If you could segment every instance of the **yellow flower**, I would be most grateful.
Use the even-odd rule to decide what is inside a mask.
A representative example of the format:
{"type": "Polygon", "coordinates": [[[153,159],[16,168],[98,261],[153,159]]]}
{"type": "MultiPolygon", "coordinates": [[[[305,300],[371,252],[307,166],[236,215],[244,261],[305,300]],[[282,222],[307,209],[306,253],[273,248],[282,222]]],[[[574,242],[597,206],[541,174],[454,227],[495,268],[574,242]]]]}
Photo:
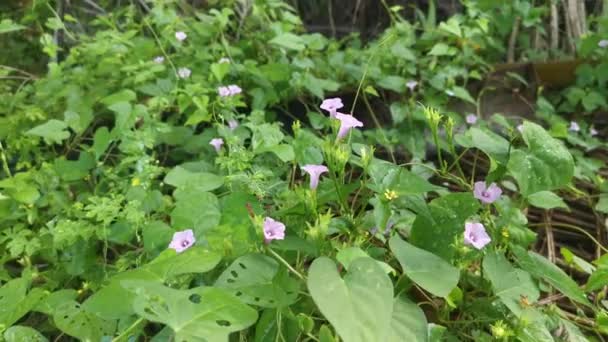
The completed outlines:
{"type": "Polygon", "coordinates": [[[505,228],[503,228],[501,232],[502,236],[505,238],[509,238],[510,235],[508,230],[505,228]]]}
{"type": "Polygon", "coordinates": [[[384,198],[385,196],[386,200],[390,201],[395,199],[398,198],[398,194],[393,190],[386,189],[384,193],[384,198]]]}
{"type": "Polygon", "coordinates": [[[131,184],[134,187],[139,186],[141,184],[141,180],[137,177],[136,177],[132,179],[131,184]]]}

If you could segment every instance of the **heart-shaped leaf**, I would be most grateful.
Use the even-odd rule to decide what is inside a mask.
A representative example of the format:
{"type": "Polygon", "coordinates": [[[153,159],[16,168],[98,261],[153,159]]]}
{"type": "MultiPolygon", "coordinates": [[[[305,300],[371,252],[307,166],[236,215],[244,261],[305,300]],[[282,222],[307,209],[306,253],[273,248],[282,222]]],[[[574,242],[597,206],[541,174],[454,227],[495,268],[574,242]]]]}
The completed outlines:
{"type": "Polygon", "coordinates": [[[175,342],[205,341],[228,341],[229,334],[246,328],[253,324],[257,321],[257,311],[242,303],[239,299],[223,289],[210,287],[200,287],[188,290],[178,290],[167,287],[161,284],[151,284],[146,282],[132,281],[122,281],[122,285],[137,295],[133,304],[134,311],[147,320],[158,322],[169,326],[175,333],[175,342]]]}
{"type": "Polygon", "coordinates": [[[345,277],[341,278],[334,262],[330,258],[322,257],[315,260],[310,267],[308,277],[308,287],[313,300],[344,342],[354,342],[385,341],[389,333],[393,308],[393,287],[390,279],[374,259],[368,258],[359,258],[350,264],[348,273],[345,277]]]}

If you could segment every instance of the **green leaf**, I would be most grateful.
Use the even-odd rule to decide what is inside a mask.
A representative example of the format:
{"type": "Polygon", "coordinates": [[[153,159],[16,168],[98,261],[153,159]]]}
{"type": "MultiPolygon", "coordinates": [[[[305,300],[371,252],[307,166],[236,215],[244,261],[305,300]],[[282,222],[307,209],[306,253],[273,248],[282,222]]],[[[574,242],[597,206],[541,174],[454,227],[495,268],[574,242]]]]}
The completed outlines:
{"type": "Polygon", "coordinates": [[[324,257],[319,257],[310,265],[307,283],[311,296],[323,315],[327,318],[344,342],[385,341],[390,332],[391,317],[393,309],[393,286],[390,279],[376,261],[370,258],[359,258],[353,262],[347,275],[342,279],[339,274],[335,264],[331,259],[324,257]]]}
{"type": "Polygon", "coordinates": [[[195,188],[200,191],[209,191],[214,190],[222,186],[224,182],[224,178],[214,174],[206,172],[195,172],[187,169],[181,166],[175,166],[165,177],[164,182],[175,187],[182,188],[195,188]]]}
{"type": "Polygon", "coordinates": [[[406,341],[411,342],[424,342],[428,341],[428,334],[427,321],[424,312],[414,303],[404,297],[395,297],[393,305],[393,310],[390,331],[387,341],[392,342],[402,342],[406,341]]]}
{"type": "Polygon", "coordinates": [[[574,164],[572,156],[562,142],[557,140],[552,137],[539,125],[526,121],[523,125],[523,138],[529,148],[525,150],[519,149],[512,151],[508,166],[509,171],[517,181],[521,192],[525,196],[541,191],[557,189],[564,186],[570,182],[574,172],[574,164]]]}
{"type": "Polygon", "coordinates": [[[210,69],[213,74],[217,80],[217,81],[222,82],[224,78],[225,75],[229,72],[230,68],[230,63],[215,63],[211,64],[210,69]]]}
{"type": "Polygon", "coordinates": [[[275,37],[268,42],[290,50],[302,51],[305,47],[305,43],[302,37],[295,35],[291,33],[287,32],[288,33],[283,33],[275,37]]]}
{"type": "Polygon", "coordinates": [[[152,284],[143,282],[123,281],[122,284],[137,295],[133,305],[134,310],[145,319],[167,325],[175,332],[175,342],[206,341],[228,341],[228,336],[232,333],[247,328],[256,322],[258,317],[257,311],[244,304],[240,300],[223,289],[211,287],[199,287],[188,290],[177,290],[158,284],[152,284]]]}
{"type": "Polygon", "coordinates": [[[271,147],[263,148],[256,150],[256,153],[271,152],[275,154],[282,162],[289,162],[294,160],[295,156],[294,150],[292,146],[288,144],[280,144],[271,147]]]}
{"type": "Polygon", "coordinates": [[[562,208],[568,208],[567,204],[557,195],[550,191],[540,191],[533,194],[527,196],[527,199],[530,204],[536,207],[545,209],[562,208]]]}
{"type": "Polygon", "coordinates": [[[479,208],[479,201],[476,200],[471,193],[452,193],[431,201],[428,207],[430,215],[423,212],[419,212],[413,224],[410,238],[410,242],[415,245],[433,253],[447,260],[451,260],[455,250],[452,246],[455,240],[463,238],[464,226],[466,220],[477,212],[479,208]]]}
{"type": "Polygon", "coordinates": [[[52,119],[47,122],[43,124],[37,126],[27,131],[26,134],[36,136],[42,137],[47,144],[59,144],[65,139],[69,138],[70,134],[67,129],[68,127],[66,123],[55,119],[52,119]]]}
{"type": "Polygon", "coordinates": [[[281,288],[280,284],[274,280],[279,269],[277,262],[273,259],[260,254],[248,254],[236,259],[219,277],[215,282],[214,286],[228,290],[237,296],[245,303],[269,308],[274,307],[286,306],[295,302],[296,294],[288,295],[285,290],[281,288]]]}
{"type": "Polygon", "coordinates": [[[438,43],[433,46],[433,47],[428,53],[428,55],[433,56],[450,56],[456,54],[456,49],[453,48],[444,43],[438,43]]]}
{"type": "MultiPolygon", "coordinates": [[[[337,253],[336,258],[345,268],[347,271],[354,260],[363,257],[371,257],[361,249],[357,247],[348,247],[343,249],[342,249],[337,253]]],[[[380,266],[384,269],[387,274],[396,272],[391,266],[384,262],[376,260],[380,266]]]]}
{"type": "Polygon", "coordinates": [[[13,324],[35,307],[37,303],[41,301],[45,295],[43,290],[39,288],[34,289],[28,293],[27,292],[30,282],[23,278],[18,278],[9,281],[0,288],[0,324],[5,327],[11,326],[13,324]]]}
{"type": "Polygon", "coordinates": [[[196,188],[185,188],[177,191],[174,195],[177,199],[175,207],[171,213],[171,221],[174,228],[180,230],[190,228],[194,230],[196,237],[202,237],[205,232],[213,228],[219,224],[221,216],[218,199],[213,193],[202,191],[196,188]]]}
{"type": "Polygon", "coordinates": [[[585,286],[585,291],[594,291],[604,287],[604,286],[608,285],[608,267],[604,266],[600,266],[592,273],[587,282],[585,286]]]}
{"type": "Polygon", "coordinates": [[[99,160],[102,155],[103,155],[111,142],[111,135],[107,127],[104,126],[97,129],[94,134],[93,141],[92,151],[94,152],[96,160],[99,160]]]}
{"type": "Polygon", "coordinates": [[[405,91],[406,84],[407,80],[405,78],[398,76],[388,75],[390,76],[385,76],[378,80],[378,86],[387,89],[400,93],[405,91]]]}
{"type": "Polygon", "coordinates": [[[437,296],[443,297],[447,297],[450,293],[458,284],[460,274],[459,270],[434,254],[414,246],[406,242],[397,236],[394,236],[389,242],[391,250],[401,265],[405,274],[414,282],[427,291],[437,296]]]}
{"type": "Polygon", "coordinates": [[[523,308],[519,304],[522,299],[527,299],[529,303],[534,303],[538,300],[540,293],[537,287],[531,279],[530,274],[520,269],[514,268],[504,255],[494,252],[485,256],[483,262],[483,267],[484,277],[490,281],[495,294],[513,313],[519,316],[523,308]]]}
{"type": "Polygon", "coordinates": [[[533,275],[534,277],[542,279],[546,281],[562,293],[571,299],[581,304],[590,306],[589,302],[585,296],[584,292],[579,288],[578,284],[561,269],[542,256],[531,251],[527,252],[521,247],[513,248],[518,263],[523,269],[533,275]]]}
{"type": "Polygon", "coordinates": [[[85,152],[81,152],[78,160],[67,160],[60,158],[55,159],[54,164],[54,168],[57,173],[63,180],[68,182],[81,180],[88,175],[89,175],[89,171],[95,167],[95,160],[92,154],[85,152]]]}
{"type": "Polygon", "coordinates": [[[373,159],[369,167],[373,185],[369,183],[368,187],[377,193],[382,194],[387,190],[394,190],[399,196],[419,194],[423,194],[427,192],[441,189],[423,178],[404,168],[382,160],[377,159],[373,159]]]}
{"type": "Polygon", "coordinates": [[[49,340],[39,332],[31,327],[15,325],[7,329],[3,334],[6,342],[46,342],[49,340]]]}
{"type": "Polygon", "coordinates": [[[55,324],[61,331],[82,341],[100,341],[103,336],[112,335],[115,329],[115,324],[109,321],[105,321],[90,313],[83,310],[78,302],[72,301],[63,304],[56,308],[53,317],[55,324]]]}
{"type": "Polygon", "coordinates": [[[0,34],[16,31],[22,30],[26,28],[25,26],[14,23],[11,19],[3,19],[0,23],[0,34]]]}
{"type": "Polygon", "coordinates": [[[601,193],[598,202],[595,207],[596,210],[603,213],[608,213],[608,193],[601,193]]]}
{"type": "Polygon", "coordinates": [[[462,100],[474,105],[476,105],[476,100],[472,98],[472,97],[466,89],[462,87],[455,86],[452,88],[452,92],[453,92],[455,97],[459,98],[462,100]]]}

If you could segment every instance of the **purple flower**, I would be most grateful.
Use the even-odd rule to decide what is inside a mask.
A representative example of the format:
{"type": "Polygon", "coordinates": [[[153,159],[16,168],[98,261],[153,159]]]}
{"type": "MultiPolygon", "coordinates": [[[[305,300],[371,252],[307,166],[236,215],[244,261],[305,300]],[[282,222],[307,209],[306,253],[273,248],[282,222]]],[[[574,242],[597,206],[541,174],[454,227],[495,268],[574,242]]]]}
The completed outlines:
{"type": "Polygon", "coordinates": [[[603,39],[605,40],[601,40],[598,42],[598,46],[601,48],[605,48],[608,47],[608,40],[603,39]]]}
{"type": "Polygon", "coordinates": [[[573,121],[570,122],[569,131],[575,132],[579,132],[580,131],[580,127],[577,122],[573,121]]]}
{"type": "Polygon", "coordinates": [[[223,58],[219,59],[218,63],[222,64],[225,63],[230,63],[230,59],[229,59],[225,57],[221,57],[223,58]]]}
{"type": "Polygon", "coordinates": [[[234,119],[232,119],[228,121],[228,125],[231,131],[235,130],[239,125],[238,121],[234,119]]]}
{"type": "Polygon", "coordinates": [[[179,31],[175,33],[175,35],[176,39],[181,42],[182,41],[183,41],[187,38],[187,34],[186,33],[182,31],[179,31]]]}
{"type": "Polygon", "coordinates": [[[485,204],[489,204],[495,201],[501,196],[502,192],[501,188],[496,185],[495,183],[491,183],[489,187],[486,187],[486,183],[483,181],[479,181],[474,184],[474,197],[478,199],[485,204]]]}
{"type": "Polygon", "coordinates": [[[230,95],[234,95],[233,96],[241,93],[242,91],[242,90],[239,86],[235,85],[230,85],[227,87],[230,92],[230,95]]]}
{"type": "Polygon", "coordinates": [[[263,227],[265,242],[268,243],[273,240],[283,240],[285,236],[285,225],[281,222],[273,219],[267,216],[264,220],[263,227]]]}
{"type": "Polygon", "coordinates": [[[416,87],[418,84],[418,82],[414,80],[409,80],[411,81],[406,82],[406,87],[410,89],[410,91],[413,91],[416,87]]]}
{"type": "Polygon", "coordinates": [[[329,112],[331,118],[335,118],[338,109],[343,108],[344,106],[341,99],[339,98],[329,98],[324,100],[320,106],[320,108],[329,112]]]}
{"type": "Polygon", "coordinates": [[[322,165],[305,165],[301,167],[301,169],[309,174],[310,178],[310,189],[314,190],[317,188],[319,180],[321,174],[328,172],[328,168],[326,166],[322,165]]]}
{"type": "Polygon", "coordinates": [[[154,61],[154,63],[158,64],[162,64],[164,62],[165,58],[162,56],[159,56],[155,57],[153,61],[154,61]]]}
{"type": "Polygon", "coordinates": [[[231,94],[229,89],[227,88],[229,87],[221,86],[217,88],[219,96],[224,97],[230,96],[231,94]]]}
{"type": "Polygon", "coordinates": [[[178,69],[178,76],[183,79],[189,78],[191,75],[191,71],[189,68],[183,67],[178,69]]]}
{"type": "Polygon", "coordinates": [[[337,137],[339,139],[343,138],[350,130],[351,129],[355,127],[363,127],[363,123],[352,116],[352,115],[336,112],[335,118],[341,121],[339,131],[337,137]]]}
{"type": "Polygon", "coordinates": [[[174,249],[178,253],[180,253],[191,247],[196,241],[193,231],[190,229],[173,233],[173,237],[168,247],[169,248],[174,249]]]}
{"type": "Polygon", "coordinates": [[[211,140],[209,144],[213,146],[215,150],[215,151],[219,153],[219,150],[220,152],[222,146],[224,143],[223,139],[219,138],[215,138],[211,140]]]}
{"type": "Polygon", "coordinates": [[[523,124],[519,124],[516,128],[520,133],[523,133],[523,128],[524,128],[523,124]]]}
{"type": "Polygon", "coordinates": [[[464,244],[471,245],[477,249],[481,249],[489,243],[491,242],[491,238],[487,233],[483,224],[479,223],[466,222],[465,225],[464,240],[464,244]]]}
{"type": "Polygon", "coordinates": [[[593,127],[590,127],[589,132],[589,133],[591,136],[595,136],[598,135],[598,131],[593,127]]]}
{"type": "Polygon", "coordinates": [[[469,125],[473,125],[477,122],[478,118],[475,114],[468,114],[465,119],[466,121],[469,125]]]}

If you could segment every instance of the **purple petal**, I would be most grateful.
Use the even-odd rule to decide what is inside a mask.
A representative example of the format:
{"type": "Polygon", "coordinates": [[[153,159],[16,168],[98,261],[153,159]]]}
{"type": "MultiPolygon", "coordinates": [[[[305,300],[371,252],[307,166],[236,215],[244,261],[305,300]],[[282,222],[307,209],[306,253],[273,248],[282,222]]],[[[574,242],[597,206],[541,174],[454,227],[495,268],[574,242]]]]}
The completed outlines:
{"type": "Polygon", "coordinates": [[[285,225],[281,222],[273,219],[267,216],[264,221],[263,228],[264,236],[266,241],[268,242],[272,240],[283,240],[285,236],[285,225]]]}
{"type": "Polygon", "coordinates": [[[309,174],[310,178],[310,189],[314,190],[315,189],[317,188],[319,180],[321,174],[328,172],[328,168],[326,166],[322,165],[306,165],[301,167],[301,169],[309,174]]]}
{"type": "Polygon", "coordinates": [[[491,242],[491,238],[487,233],[482,223],[465,222],[464,243],[467,245],[471,245],[477,249],[482,249],[486,245],[491,242]]]}
{"type": "Polygon", "coordinates": [[[350,130],[351,129],[357,127],[363,127],[363,123],[355,118],[351,115],[341,113],[337,112],[335,118],[339,120],[340,120],[341,123],[338,134],[338,139],[340,139],[344,137],[350,130]]]}
{"type": "Polygon", "coordinates": [[[188,229],[183,231],[175,232],[171,241],[168,247],[175,250],[178,253],[180,253],[191,247],[196,241],[193,231],[190,229],[188,229]]]}

